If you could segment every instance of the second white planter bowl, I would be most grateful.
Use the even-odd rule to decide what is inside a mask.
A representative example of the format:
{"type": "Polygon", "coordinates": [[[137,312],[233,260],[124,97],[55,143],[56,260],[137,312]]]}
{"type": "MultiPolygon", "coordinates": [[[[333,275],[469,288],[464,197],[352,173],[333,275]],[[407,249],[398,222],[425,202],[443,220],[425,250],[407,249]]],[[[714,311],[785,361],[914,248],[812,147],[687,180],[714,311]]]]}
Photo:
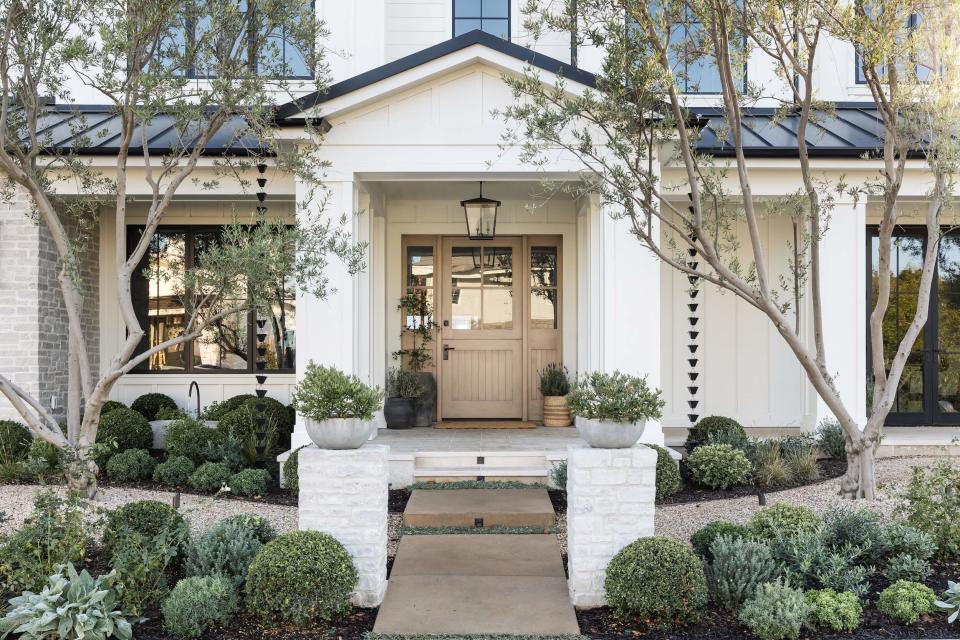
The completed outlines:
{"type": "Polygon", "coordinates": [[[633,423],[620,423],[588,419],[577,416],[575,420],[575,425],[581,438],[592,448],[609,449],[616,449],[629,448],[636,444],[642,436],[645,428],[645,420],[633,423]]]}
{"type": "Polygon", "coordinates": [[[367,442],[376,427],[375,422],[353,418],[333,418],[323,421],[305,420],[306,431],[312,442],[321,449],[340,450],[357,449],[367,442]]]}

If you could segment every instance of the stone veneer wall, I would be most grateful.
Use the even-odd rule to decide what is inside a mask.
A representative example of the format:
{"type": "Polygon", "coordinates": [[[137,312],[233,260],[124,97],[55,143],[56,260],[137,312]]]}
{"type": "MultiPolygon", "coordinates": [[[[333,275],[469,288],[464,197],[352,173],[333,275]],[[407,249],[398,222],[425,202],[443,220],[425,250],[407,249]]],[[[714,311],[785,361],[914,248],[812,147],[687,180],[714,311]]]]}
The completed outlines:
{"type": "MultiPolygon", "coordinates": [[[[60,266],[56,251],[45,228],[36,224],[30,217],[30,200],[19,191],[11,203],[0,203],[0,307],[3,311],[4,330],[0,332],[0,371],[33,394],[57,417],[64,415],[67,396],[67,317],[57,278],[60,266]]],[[[84,294],[83,321],[87,335],[89,356],[94,374],[98,372],[99,340],[99,229],[93,228],[90,242],[79,258],[84,294]]],[[[19,419],[18,413],[0,396],[0,419],[19,419]]],[[[73,237],[76,230],[68,229],[73,237]]]]}

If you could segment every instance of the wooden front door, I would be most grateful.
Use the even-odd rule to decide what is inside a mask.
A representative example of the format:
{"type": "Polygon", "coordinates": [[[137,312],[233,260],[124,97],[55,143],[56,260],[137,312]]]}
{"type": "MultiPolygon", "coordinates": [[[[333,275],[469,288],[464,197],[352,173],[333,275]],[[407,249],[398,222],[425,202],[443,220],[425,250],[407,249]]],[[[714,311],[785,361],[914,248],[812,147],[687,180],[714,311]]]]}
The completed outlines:
{"type": "Polygon", "coordinates": [[[443,273],[440,344],[442,418],[480,418],[519,419],[523,417],[524,389],[524,338],[523,269],[523,241],[519,238],[501,238],[482,242],[446,237],[442,243],[443,273]]]}

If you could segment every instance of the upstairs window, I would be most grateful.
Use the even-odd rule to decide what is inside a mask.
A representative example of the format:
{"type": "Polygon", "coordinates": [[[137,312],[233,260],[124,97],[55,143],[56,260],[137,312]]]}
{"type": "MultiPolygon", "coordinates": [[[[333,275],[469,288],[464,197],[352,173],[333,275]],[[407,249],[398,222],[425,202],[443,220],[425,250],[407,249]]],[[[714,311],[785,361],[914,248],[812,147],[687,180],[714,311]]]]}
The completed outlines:
{"type": "Polygon", "coordinates": [[[453,33],[455,37],[477,29],[506,40],[510,40],[510,0],[453,0],[453,33]]]}
{"type": "MultiPolygon", "coordinates": [[[[855,51],[855,82],[858,84],[866,84],[866,78],[863,67],[863,60],[860,51],[855,51]]],[[[927,81],[933,73],[933,68],[919,60],[915,66],[915,71],[917,75],[917,80],[922,81],[927,81]]],[[[907,32],[914,31],[921,23],[921,16],[918,14],[912,14],[904,26],[907,32]]],[[[886,75],[886,66],[879,66],[877,70],[880,75],[886,75]]],[[[897,65],[902,70],[903,68],[897,65]]]]}

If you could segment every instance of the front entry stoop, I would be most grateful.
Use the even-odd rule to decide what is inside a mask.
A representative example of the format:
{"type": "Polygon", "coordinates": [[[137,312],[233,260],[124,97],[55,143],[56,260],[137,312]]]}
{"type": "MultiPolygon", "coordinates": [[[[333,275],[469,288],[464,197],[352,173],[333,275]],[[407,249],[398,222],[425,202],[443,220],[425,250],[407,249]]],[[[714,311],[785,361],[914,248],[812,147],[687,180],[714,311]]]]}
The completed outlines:
{"type": "Polygon", "coordinates": [[[531,527],[542,528],[546,533],[555,523],[555,514],[546,489],[418,489],[413,491],[404,512],[404,525],[411,527],[531,527]]]}
{"type": "Polygon", "coordinates": [[[374,626],[374,633],[407,635],[470,634],[559,635],[580,633],[575,613],[570,601],[559,547],[555,535],[407,535],[402,538],[388,585],[387,593],[374,626]]]}

